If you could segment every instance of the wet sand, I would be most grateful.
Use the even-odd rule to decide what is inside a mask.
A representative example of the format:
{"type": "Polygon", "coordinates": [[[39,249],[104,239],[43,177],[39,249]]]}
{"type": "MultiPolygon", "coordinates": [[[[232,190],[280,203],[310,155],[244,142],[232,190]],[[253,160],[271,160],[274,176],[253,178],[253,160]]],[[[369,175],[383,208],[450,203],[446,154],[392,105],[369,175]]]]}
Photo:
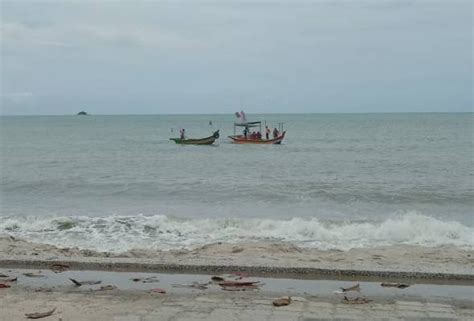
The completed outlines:
{"type": "Polygon", "coordinates": [[[50,245],[38,244],[15,239],[5,236],[0,239],[0,267],[46,268],[53,262],[66,262],[75,270],[103,270],[157,272],[202,273],[222,273],[234,271],[245,271],[254,275],[299,278],[327,279],[391,280],[410,279],[428,283],[442,282],[447,283],[468,283],[474,281],[474,251],[448,246],[433,248],[403,245],[387,247],[356,249],[345,251],[323,251],[315,249],[302,248],[286,243],[255,243],[235,244],[217,243],[190,250],[174,250],[168,251],[137,249],[122,253],[107,253],[75,248],[60,248],[50,245]]]}
{"type": "MultiPolygon", "coordinates": [[[[56,273],[50,270],[20,269],[0,269],[0,273],[18,278],[14,285],[21,288],[46,289],[68,293],[86,293],[98,290],[101,286],[113,285],[120,291],[148,291],[157,287],[166,289],[167,293],[181,294],[204,293],[224,293],[217,283],[211,280],[212,275],[202,274],[184,274],[129,272],[83,271],[67,271],[56,273]],[[100,281],[100,284],[76,286],[70,279],[100,281]],[[174,285],[191,284],[194,282],[206,284],[208,288],[204,290],[178,286],[174,285]],[[28,277],[28,273],[35,275],[28,277]]],[[[330,280],[307,280],[283,278],[276,278],[249,276],[244,276],[243,280],[260,282],[259,291],[276,295],[281,294],[295,296],[315,296],[336,302],[343,298],[344,293],[339,293],[340,289],[356,284],[360,285],[361,291],[347,294],[358,294],[377,299],[383,302],[400,299],[427,300],[442,302],[450,302],[454,300],[469,302],[473,299],[474,283],[470,285],[449,285],[406,283],[410,286],[402,289],[389,287],[382,287],[380,282],[363,282],[355,280],[340,281],[330,280]]]]}
{"type": "Polygon", "coordinates": [[[43,312],[56,308],[55,314],[43,320],[109,320],[114,321],[191,320],[292,320],[470,320],[473,315],[473,286],[432,285],[412,284],[408,288],[402,289],[381,287],[379,282],[360,282],[360,292],[338,293],[341,287],[349,287],[356,282],[340,281],[302,280],[253,277],[244,277],[245,280],[261,281],[260,289],[234,292],[223,291],[216,283],[210,283],[207,289],[175,288],[173,284],[189,284],[193,282],[208,283],[211,279],[211,275],[89,271],[67,271],[57,273],[47,270],[0,269],[0,273],[19,278],[17,282],[11,283],[11,288],[0,289],[0,320],[11,321],[24,320],[24,313],[43,312]],[[273,300],[282,296],[292,296],[292,301],[290,305],[282,307],[273,307],[273,300]],[[364,298],[371,301],[365,304],[350,305],[345,303],[344,296],[351,298],[364,298]],[[91,285],[75,286],[69,279],[102,281],[99,285],[91,285]],[[151,283],[135,282],[135,278],[151,278],[156,282],[151,283]],[[150,289],[161,288],[167,293],[152,293],[150,289]],[[100,287],[112,285],[117,288],[99,291],[100,287]],[[25,273],[31,273],[39,277],[26,276],[25,273]]]}

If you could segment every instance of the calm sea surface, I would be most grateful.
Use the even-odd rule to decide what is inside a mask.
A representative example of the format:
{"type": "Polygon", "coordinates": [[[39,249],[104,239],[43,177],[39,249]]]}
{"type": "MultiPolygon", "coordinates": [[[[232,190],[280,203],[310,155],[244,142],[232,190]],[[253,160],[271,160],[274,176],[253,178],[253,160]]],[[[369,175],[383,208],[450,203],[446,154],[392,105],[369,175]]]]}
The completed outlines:
{"type": "Polygon", "coordinates": [[[307,246],[326,248],[345,248],[386,244],[417,244],[429,246],[452,244],[463,247],[473,247],[473,214],[474,202],[473,179],[473,113],[449,114],[325,114],[249,115],[249,120],[265,120],[272,128],[284,121],[287,135],[282,145],[257,146],[231,144],[227,136],[233,134],[234,115],[67,116],[0,117],[1,136],[0,231],[35,241],[111,250],[123,250],[132,247],[181,247],[220,241],[237,242],[241,241],[284,240],[307,246]],[[218,146],[179,146],[167,139],[176,136],[182,126],[190,137],[205,137],[218,128],[222,131],[218,146]]]}

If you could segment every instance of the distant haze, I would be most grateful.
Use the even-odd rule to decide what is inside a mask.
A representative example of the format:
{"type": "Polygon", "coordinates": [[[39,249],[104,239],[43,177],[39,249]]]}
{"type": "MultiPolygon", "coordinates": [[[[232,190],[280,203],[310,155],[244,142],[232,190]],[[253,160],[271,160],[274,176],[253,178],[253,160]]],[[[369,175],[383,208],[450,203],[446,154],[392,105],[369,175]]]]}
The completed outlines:
{"type": "Polygon", "coordinates": [[[119,1],[47,1],[1,1],[1,113],[5,115],[52,114],[74,114],[81,110],[94,114],[220,113],[231,113],[243,109],[249,113],[314,112],[469,112],[473,109],[472,16],[472,1],[375,0],[371,1],[223,1],[119,1]]]}

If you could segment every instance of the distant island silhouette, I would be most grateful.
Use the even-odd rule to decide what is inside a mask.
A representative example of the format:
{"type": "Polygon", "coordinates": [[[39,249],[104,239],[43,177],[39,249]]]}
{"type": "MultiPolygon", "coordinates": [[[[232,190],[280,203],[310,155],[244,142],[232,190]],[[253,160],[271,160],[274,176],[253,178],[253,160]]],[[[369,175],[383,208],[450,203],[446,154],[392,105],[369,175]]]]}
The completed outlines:
{"type": "Polygon", "coordinates": [[[76,114],[78,115],[88,115],[88,113],[84,111],[81,111],[76,114]]]}

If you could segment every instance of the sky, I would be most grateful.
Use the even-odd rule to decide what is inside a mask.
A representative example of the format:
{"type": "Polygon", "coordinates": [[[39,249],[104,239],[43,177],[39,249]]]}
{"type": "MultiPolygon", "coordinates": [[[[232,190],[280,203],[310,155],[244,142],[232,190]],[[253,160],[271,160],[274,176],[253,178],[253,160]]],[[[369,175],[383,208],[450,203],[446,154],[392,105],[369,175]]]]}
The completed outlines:
{"type": "Polygon", "coordinates": [[[74,114],[81,110],[94,114],[172,114],[231,113],[243,109],[250,113],[340,113],[363,112],[473,112],[473,28],[471,0],[406,0],[234,1],[110,1],[106,0],[84,1],[73,0],[53,1],[1,1],[0,42],[0,112],[4,115],[27,115],[74,114]]]}

